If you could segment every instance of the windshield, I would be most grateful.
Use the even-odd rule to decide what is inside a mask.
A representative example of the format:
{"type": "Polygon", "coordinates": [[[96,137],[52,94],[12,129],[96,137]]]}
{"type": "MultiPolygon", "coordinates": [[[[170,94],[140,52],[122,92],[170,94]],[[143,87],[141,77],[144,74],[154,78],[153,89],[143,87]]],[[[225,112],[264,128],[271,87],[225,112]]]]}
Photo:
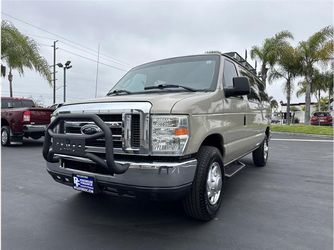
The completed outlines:
{"type": "Polygon", "coordinates": [[[330,116],[330,114],[325,112],[317,112],[313,114],[315,116],[322,117],[326,116],[330,116]]]}
{"type": "MultiPolygon", "coordinates": [[[[122,93],[146,93],[150,91],[166,91],[167,89],[163,88],[155,89],[157,88],[146,88],[149,87],[163,85],[179,85],[185,87],[191,88],[197,91],[213,91],[216,87],[219,68],[219,62],[220,58],[219,55],[202,55],[200,56],[193,56],[167,59],[142,65],[131,70],[111,89],[109,93],[114,91],[116,92],[122,90],[122,93]]],[[[175,88],[176,91],[185,91],[185,88],[175,88]]],[[[168,88],[168,91],[172,90],[168,88]]]]}

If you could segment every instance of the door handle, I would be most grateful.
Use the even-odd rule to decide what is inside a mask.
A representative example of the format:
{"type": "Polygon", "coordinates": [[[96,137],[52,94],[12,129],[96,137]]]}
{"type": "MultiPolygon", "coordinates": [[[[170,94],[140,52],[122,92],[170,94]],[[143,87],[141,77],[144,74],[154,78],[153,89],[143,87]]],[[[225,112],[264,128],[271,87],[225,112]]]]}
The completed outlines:
{"type": "Polygon", "coordinates": [[[246,115],[244,115],[244,126],[246,126],[246,115]]]}

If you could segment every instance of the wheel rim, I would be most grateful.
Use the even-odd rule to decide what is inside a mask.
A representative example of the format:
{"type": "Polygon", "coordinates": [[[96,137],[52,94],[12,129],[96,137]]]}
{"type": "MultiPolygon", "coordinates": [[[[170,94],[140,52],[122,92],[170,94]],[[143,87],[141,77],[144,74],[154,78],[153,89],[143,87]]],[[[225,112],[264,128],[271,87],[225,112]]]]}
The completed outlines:
{"type": "Polygon", "coordinates": [[[264,158],[266,161],[268,157],[269,149],[268,140],[266,139],[264,142],[264,158]]]}
{"type": "Polygon", "coordinates": [[[2,144],[6,144],[8,139],[8,135],[6,131],[4,129],[1,133],[1,140],[2,144]]]}
{"type": "Polygon", "coordinates": [[[207,191],[207,194],[209,202],[211,205],[215,205],[218,201],[221,193],[222,183],[222,175],[220,166],[218,162],[213,162],[210,167],[209,170],[208,174],[206,187],[207,191]]]}

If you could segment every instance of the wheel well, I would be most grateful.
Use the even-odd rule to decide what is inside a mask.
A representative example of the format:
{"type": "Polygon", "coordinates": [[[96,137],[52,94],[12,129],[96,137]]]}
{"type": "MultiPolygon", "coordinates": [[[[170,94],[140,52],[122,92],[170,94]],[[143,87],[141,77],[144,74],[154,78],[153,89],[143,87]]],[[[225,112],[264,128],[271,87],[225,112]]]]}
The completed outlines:
{"type": "Polygon", "coordinates": [[[224,155],[223,138],[220,134],[211,134],[202,142],[201,146],[213,146],[219,149],[220,152],[223,157],[224,155]]]}
{"type": "Polygon", "coordinates": [[[6,125],[4,126],[9,126],[9,124],[6,119],[1,119],[1,126],[6,125]]]}
{"type": "Polygon", "coordinates": [[[270,139],[270,127],[267,127],[265,133],[268,139],[269,137],[270,139]]]}

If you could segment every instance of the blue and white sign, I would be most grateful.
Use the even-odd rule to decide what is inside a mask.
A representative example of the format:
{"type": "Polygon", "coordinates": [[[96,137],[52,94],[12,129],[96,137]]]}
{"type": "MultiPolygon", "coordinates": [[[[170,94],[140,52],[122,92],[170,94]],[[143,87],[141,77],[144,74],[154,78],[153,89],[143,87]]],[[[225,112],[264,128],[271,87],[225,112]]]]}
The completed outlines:
{"type": "Polygon", "coordinates": [[[77,190],[86,192],[90,193],[94,193],[94,179],[93,177],[78,175],[73,175],[73,188],[77,190]]]}

